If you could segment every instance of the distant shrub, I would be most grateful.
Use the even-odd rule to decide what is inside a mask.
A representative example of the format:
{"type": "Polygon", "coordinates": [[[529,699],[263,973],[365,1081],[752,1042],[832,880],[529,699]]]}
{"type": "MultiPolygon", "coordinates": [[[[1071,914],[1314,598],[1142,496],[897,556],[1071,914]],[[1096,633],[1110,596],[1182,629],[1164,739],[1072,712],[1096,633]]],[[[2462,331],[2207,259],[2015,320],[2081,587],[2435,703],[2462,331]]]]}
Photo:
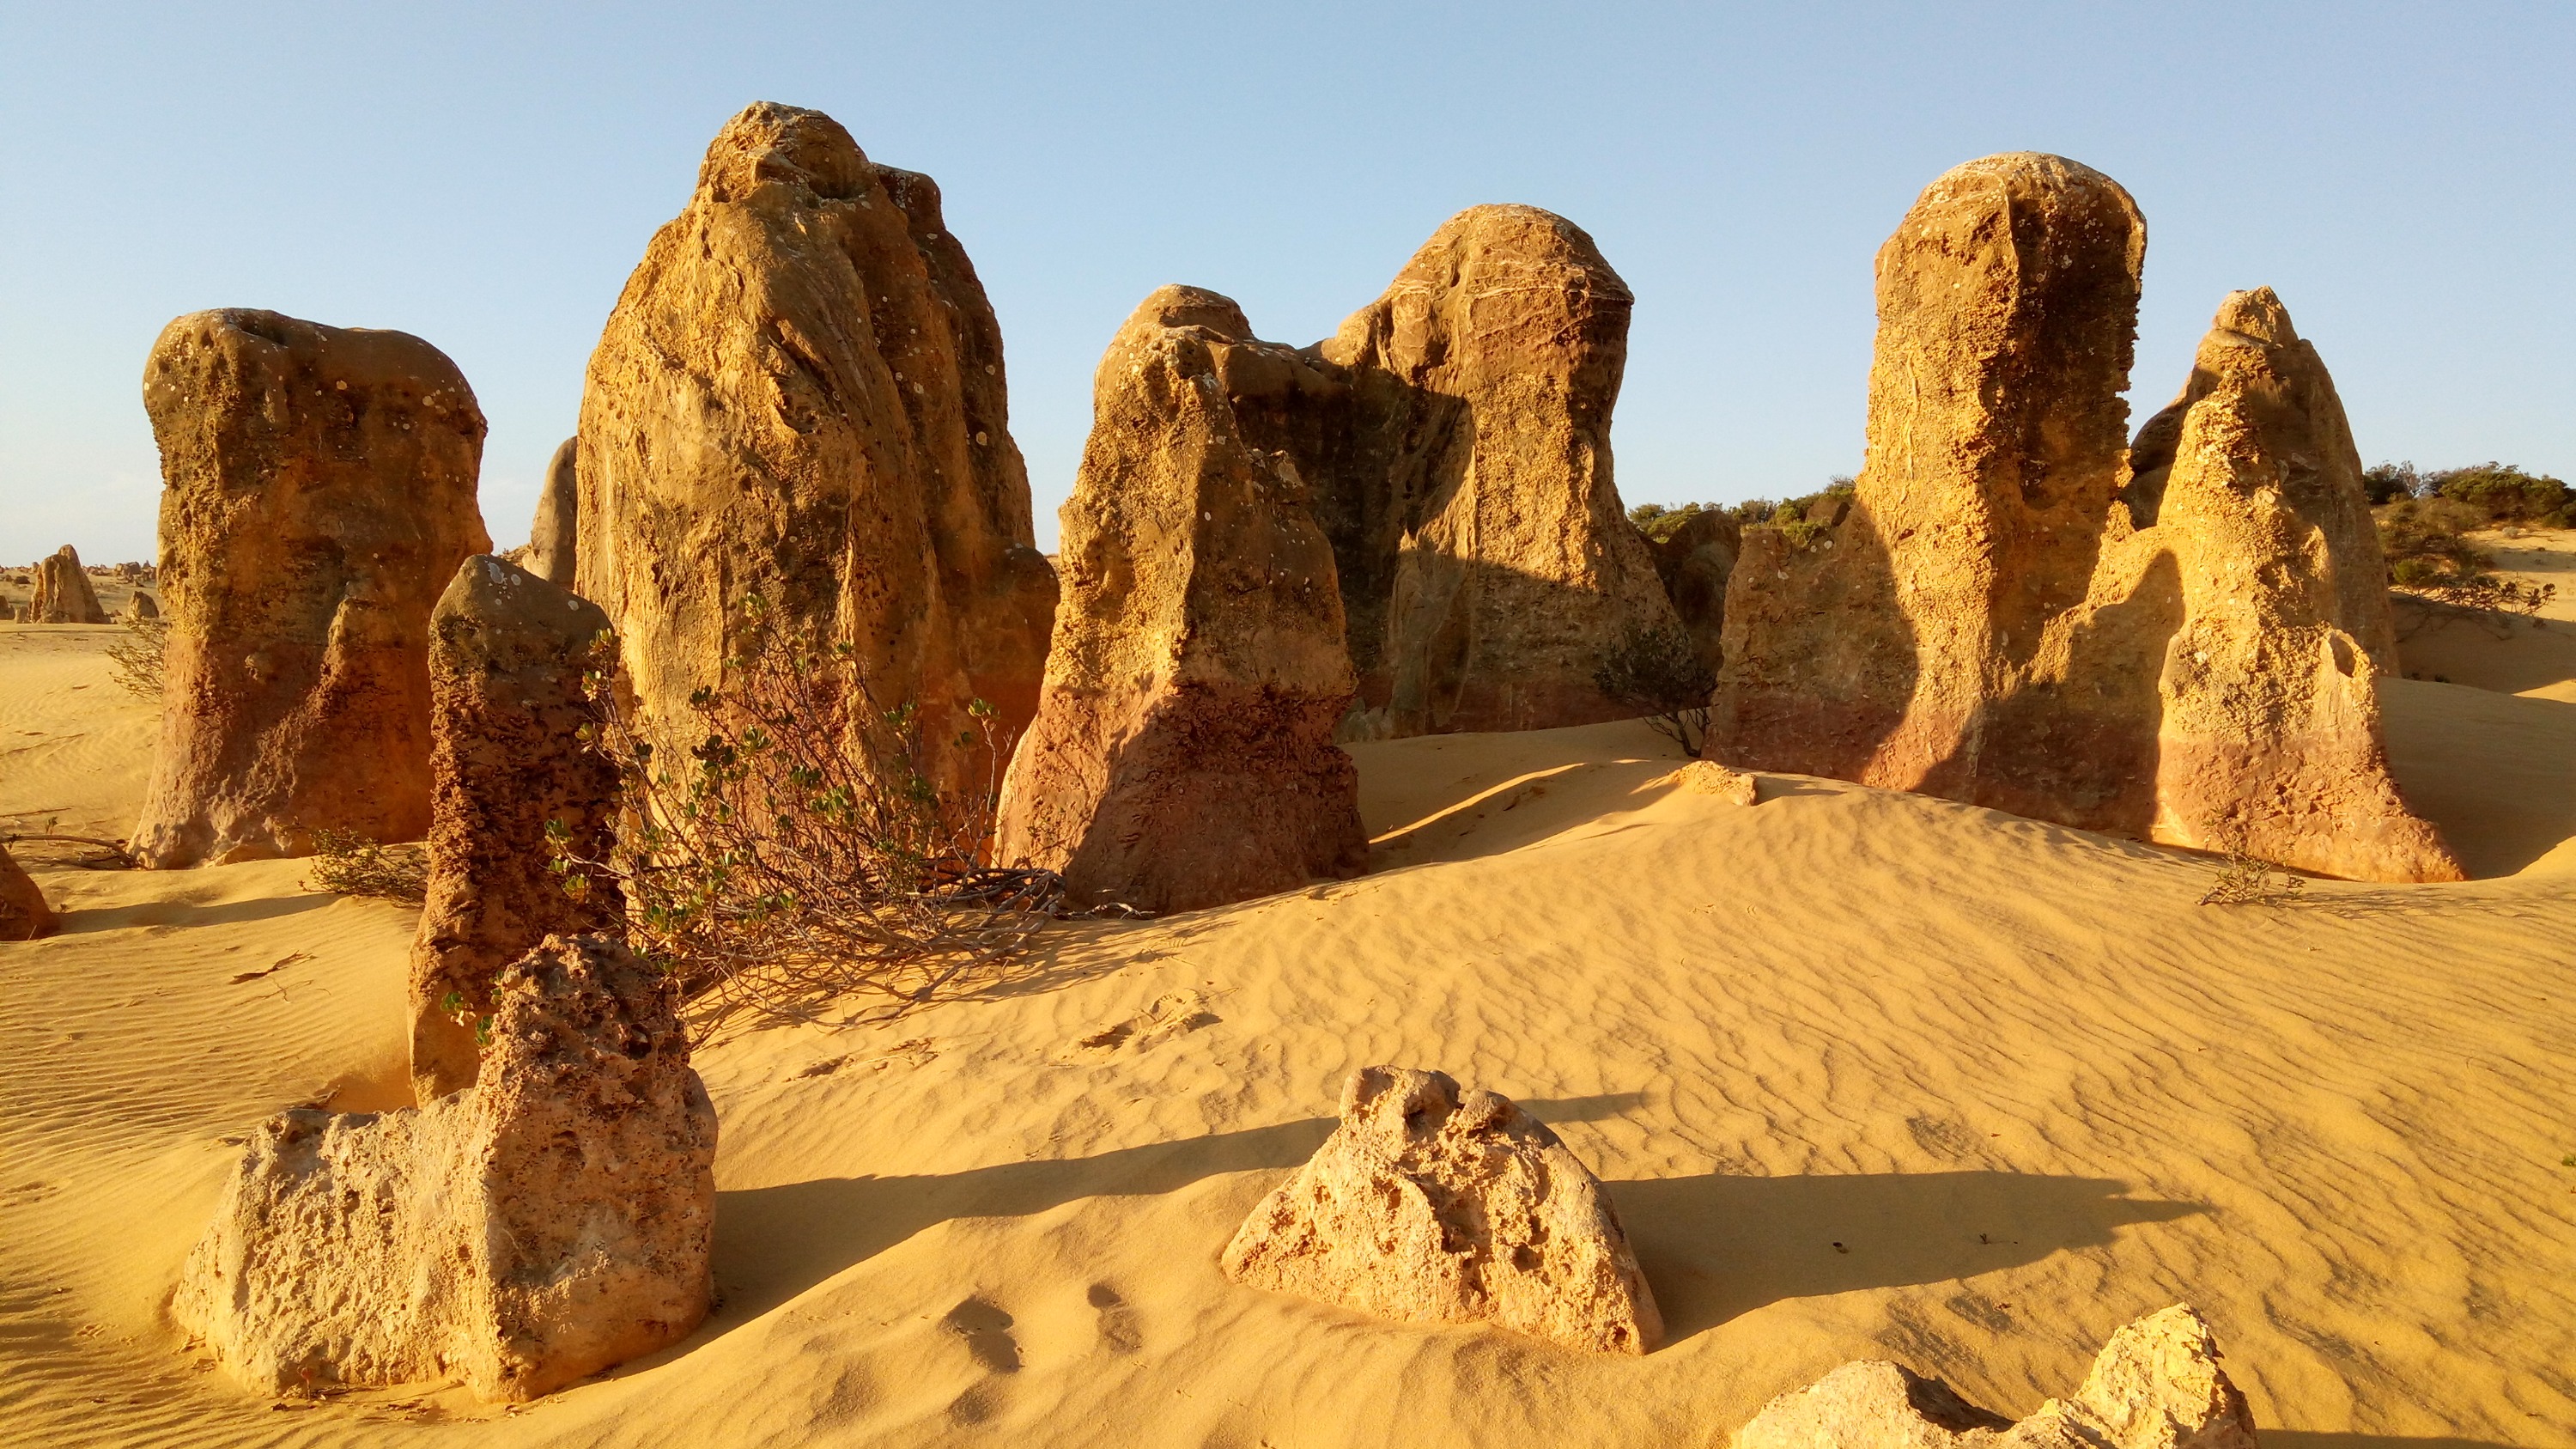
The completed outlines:
{"type": "Polygon", "coordinates": [[[1594,672],[1595,685],[1607,696],[1643,713],[1651,726],[1696,758],[1704,741],[1709,715],[1708,704],[1717,681],[1687,630],[1676,626],[1630,628],[1594,672]]]}
{"type": "Polygon", "coordinates": [[[428,871],[426,846],[418,843],[386,845],[357,833],[322,827],[312,832],[316,851],[308,870],[308,886],[337,894],[372,897],[418,905],[425,901],[428,871]]]}
{"type": "Polygon", "coordinates": [[[2468,529],[2509,523],[2546,528],[2576,528],[2576,489],[2555,477],[2532,474],[2515,465],[2492,462],[2442,470],[2421,471],[2411,462],[2383,462],[2363,471],[2363,484],[2370,503],[2376,508],[2408,500],[2444,500],[2474,511],[2468,529]]]}
{"type": "Polygon", "coordinates": [[[1660,542],[1674,535],[1694,517],[1702,513],[1722,513],[1743,526],[1767,525],[1781,529],[1795,546],[1803,548],[1828,526],[1824,520],[1856,494],[1855,478],[1839,475],[1830,479],[1827,487],[1815,493],[1781,501],[1761,497],[1732,504],[1691,503],[1673,507],[1650,503],[1631,507],[1628,517],[1652,540],[1660,542]]]}
{"type": "Polygon", "coordinates": [[[2421,475],[2412,463],[2383,462],[2363,471],[2362,480],[2368,502],[2375,507],[2418,496],[2425,491],[2421,475]]]}
{"type": "Polygon", "coordinates": [[[2520,583],[2495,574],[2493,557],[2463,535],[2486,524],[2488,516],[2481,505],[2438,494],[2408,498],[2378,510],[2377,521],[2389,583],[2403,593],[2458,608],[2513,614],[2537,614],[2555,595],[2556,585],[2520,583]]]}
{"type": "Polygon", "coordinates": [[[2547,528],[2566,528],[2576,524],[2576,490],[2554,477],[2529,474],[2516,466],[2491,462],[2429,474],[2423,481],[2430,493],[2481,510],[2489,523],[2514,523],[2547,528]]]}
{"type": "Polygon", "coordinates": [[[1629,510],[1628,517],[1650,541],[1660,543],[1672,538],[1695,517],[1705,513],[1724,513],[1729,510],[1723,505],[1695,502],[1672,507],[1654,503],[1638,504],[1629,510]]]}

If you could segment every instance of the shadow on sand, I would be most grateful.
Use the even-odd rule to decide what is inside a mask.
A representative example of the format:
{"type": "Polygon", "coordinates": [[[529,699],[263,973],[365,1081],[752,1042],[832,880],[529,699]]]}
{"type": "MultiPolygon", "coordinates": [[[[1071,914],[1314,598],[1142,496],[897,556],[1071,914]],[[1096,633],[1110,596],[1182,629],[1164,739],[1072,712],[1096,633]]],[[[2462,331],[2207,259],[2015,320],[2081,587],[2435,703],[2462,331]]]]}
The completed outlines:
{"type": "Polygon", "coordinates": [[[2265,1449],[2507,1449],[2491,1439],[2415,1439],[2399,1434],[2312,1434],[2304,1428],[2264,1428],[2261,1439],[2265,1449]]]}
{"type": "Polygon", "coordinates": [[[1607,1184],[1666,1321],[1669,1341],[1677,1341],[1781,1299],[1945,1281],[2039,1261],[2059,1251],[2107,1245],[2123,1225],[2169,1220],[2206,1210],[2196,1203],[2130,1199],[2117,1180],[1988,1171],[1759,1177],[1721,1174],[1607,1184]]]}
{"type": "MultiPolygon", "coordinates": [[[[1773,1177],[1721,1175],[1616,1182],[1607,1185],[1676,1341],[1780,1299],[1946,1280],[2036,1261],[2058,1251],[2107,1244],[2122,1225],[2167,1220],[2203,1210],[2197,1204],[2128,1199],[2116,1180],[1992,1172],[1773,1177]]],[[[1112,1151],[1084,1158],[998,1164],[957,1173],[910,1177],[832,1178],[719,1193],[714,1258],[727,1303],[709,1329],[719,1335],[939,1223],[961,1217],[1029,1216],[1085,1197],[1160,1195],[1224,1173],[1291,1170],[1309,1158],[1336,1124],[1319,1118],[1112,1151]]],[[[1611,1116],[1636,1106],[1637,1093],[1621,1093],[1524,1103],[1541,1120],[1562,1122],[1611,1116]]],[[[1222,1242],[1173,1246],[1214,1256],[1222,1242]]]]}

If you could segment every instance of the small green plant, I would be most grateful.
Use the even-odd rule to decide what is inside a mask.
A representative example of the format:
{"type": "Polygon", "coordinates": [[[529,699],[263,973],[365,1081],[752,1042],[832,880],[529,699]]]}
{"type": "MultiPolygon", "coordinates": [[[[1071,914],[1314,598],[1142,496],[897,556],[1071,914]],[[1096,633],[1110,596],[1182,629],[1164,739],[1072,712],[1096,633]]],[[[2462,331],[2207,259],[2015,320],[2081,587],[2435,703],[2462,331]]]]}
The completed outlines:
{"type": "Polygon", "coordinates": [[[1631,627],[1594,672],[1594,685],[1610,698],[1642,712],[1650,725],[1695,758],[1704,743],[1715,677],[1687,630],[1676,626],[1631,627]]]}
{"type": "Polygon", "coordinates": [[[428,869],[425,845],[417,843],[386,845],[358,833],[323,827],[312,831],[315,853],[308,871],[308,886],[337,894],[372,897],[412,904],[425,902],[428,869]]]}
{"type": "Polygon", "coordinates": [[[440,1007],[458,1025],[472,1025],[475,1044],[478,1050],[489,1045],[492,1017],[488,1015],[476,1015],[461,992],[451,989],[441,998],[440,1007]]]}
{"type": "Polygon", "coordinates": [[[2210,888],[2196,902],[2201,905],[2279,904],[2298,898],[2304,890],[2307,880],[2240,849],[2230,849],[2210,888]]]}
{"type": "Polygon", "coordinates": [[[125,635],[105,648],[117,683],[134,697],[155,704],[162,700],[165,686],[165,661],[169,629],[167,620],[160,617],[142,618],[129,615],[123,621],[125,635]]]}
{"type": "Polygon", "coordinates": [[[691,697],[691,719],[654,725],[695,735],[681,763],[629,719],[612,688],[613,640],[600,639],[587,680],[594,715],[582,738],[617,764],[622,782],[622,827],[607,861],[580,858],[561,829],[548,829],[564,890],[581,896],[597,876],[624,891],[629,944],[680,984],[692,1033],[703,1042],[744,1026],[813,1021],[848,996],[878,998],[873,1019],[887,1019],[961,985],[985,985],[1012,964],[1061,899],[1061,881],[1050,871],[997,867],[989,860],[1000,769],[1009,749],[991,706],[973,701],[966,728],[944,749],[933,749],[914,703],[880,704],[852,644],[797,634],[753,598],[740,607],[740,655],[723,662],[719,682],[691,697]]]}

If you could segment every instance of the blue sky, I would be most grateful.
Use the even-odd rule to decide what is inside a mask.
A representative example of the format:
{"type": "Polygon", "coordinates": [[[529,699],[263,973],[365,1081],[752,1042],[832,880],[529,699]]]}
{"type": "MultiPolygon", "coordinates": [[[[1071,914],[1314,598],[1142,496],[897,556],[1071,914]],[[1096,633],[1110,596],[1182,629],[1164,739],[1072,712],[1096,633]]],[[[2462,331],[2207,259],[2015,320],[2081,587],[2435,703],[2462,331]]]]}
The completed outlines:
{"type": "Polygon", "coordinates": [[[1234,295],[1266,337],[1312,342],[1373,297],[1445,216],[1479,201],[1531,202],[1586,226],[1639,297],[1614,439],[1628,502],[1794,495],[1860,465],[1874,250],[1924,183],[1960,160],[2007,149],[2059,151],[2121,179],[2149,219],[2135,418],[2169,398],[2224,291],[2270,283],[2335,372],[2364,456],[2443,465],[2494,458],[2576,476],[2576,116],[2567,99],[2576,5],[1507,5],[836,6],[610,5],[47,6],[0,2],[0,560],[23,561],[70,541],[92,562],[151,557],[159,483],[138,377],[159,326],[186,310],[237,305],[421,334],[458,360],[490,417],[483,509],[499,544],[524,539],[543,461],[575,423],[585,357],[649,234],[685,204],[702,149],[728,114],[759,98],[827,109],[880,161],[931,172],[1001,314],[1014,413],[1048,543],[1088,425],[1091,368],[1122,317],[1155,285],[1188,281],[1234,295]]]}

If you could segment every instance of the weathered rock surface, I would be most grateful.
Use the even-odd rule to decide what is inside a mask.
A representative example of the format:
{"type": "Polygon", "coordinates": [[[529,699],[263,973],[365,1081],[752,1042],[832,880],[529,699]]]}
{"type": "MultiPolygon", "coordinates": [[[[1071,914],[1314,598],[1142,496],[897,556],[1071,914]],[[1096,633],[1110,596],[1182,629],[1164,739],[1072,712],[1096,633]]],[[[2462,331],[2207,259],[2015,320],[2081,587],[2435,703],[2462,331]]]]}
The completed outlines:
{"type": "Polygon", "coordinates": [[[574,586],[579,553],[578,542],[579,503],[578,484],[579,438],[564,440],[549,461],[522,566],[547,582],[569,589],[574,586]]]}
{"type": "Polygon", "coordinates": [[[1723,664],[1723,626],[1727,587],[1742,547],[1741,529],[1735,518],[1714,510],[1697,512],[1665,538],[1651,542],[1656,569],[1674,610],[1705,663],[1713,672],[1723,664]]]}
{"type": "Polygon", "coordinates": [[[2289,866],[2349,878],[2400,881],[2457,880],[2463,873],[2435,827],[2409,812],[2387,769],[2373,663],[2395,658],[2382,558],[2344,416],[2324,367],[2269,287],[2230,295],[2199,350],[2156,525],[2139,542],[2172,553],[2183,617],[2161,660],[2152,838],[2207,850],[2235,849],[2289,866]]]}
{"type": "Polygon", "coordinates": [[[560,828],[566,847],[587,860],[608,858],[620,791],[616,765],[577,737],[590,718],[582,681],[594,641],[610,626],[597,606],[500,559],[483,554],[464,561],[431,616],[432,798],[427,895],[410,963],[411,1071],[417,1099],[425,1102],[475,1083],[478,1057],[473,1023],[492,1014],[494,985],[503,970],[550,936],[615,930],[623,921],[617,886],[583,871],[556,872],[548,831],[560,828]]]}
{"type": "Polygon", "coordinates": [[[1026,468],[1008,430],[999,326],[962,248],[945,230],[937,188],[928,178],[871,163],[841,125],[818,112],[761,102],[732,118],[709,147],[689,206],[656,234],[620,298],[589,364],[578,441],[577,592],[600,602],[620,629],[626,668],[649,727],[670,730],[686,720],[686,700],[740,643],[741,600],[759,594],[786,629],[849,642],[879,704],[916,703],[943,778],[965,784],[977,761],[949,742],[969,728],[969,702],[986,699],[1012,735],[1034,715],[1055,599],[1054,577],[1035,546],[1026,468]]]}
{"type": "Polygon", "coordinates": [[[267,312],[228,309],[181,316],[162,331],[145,369],[144,399],[162,455],[161,580],[170,621],[163,731],[133,849],[155,868],[309,853],[313,829],[327,826],[384,841],[420,839],[429,820],[428,612],[464,557],[491,548],[475,501],[484,419],[461,373],[432,345],[400,332],[325,327],[267,312]]]}
{"type": "Polygon", "coordinates": [[[1726,663],[1713,704],[1709,756],[1759,768],[1828,775],[2060,818],[2092,791],[2085,711],[2024,709],[2024,686],[2057,670],[2066,644],[2047,625],[2086,599],[2105,516],[2124,479],[2127,387],[2145,233],[2131,197],[2108,177],[2060,157],[2015,152],[1955,167],[1925,190],[1877,256],[1878,337],[1870,384],[1867,457],[1852,508],[1833,531],[1800,551],[1774,529],[1748,533],[1727,606],[1726,663]]]}
{"type": "Polygon", "coordinates": [[[508,970],[501,981],[479,1085],[420,1107],[374,1115],[294,1109],[262,1125],[224,1190],[210,1230],[188,1258],[172,1312],[232,1373],[262,1391],[308,1394],[327,1388],[460,1379],[485,1399],[524,1400],[685,1337],[709,1311],[715,1114],[689,1059],[668,985],[610,939],[553,937],[508,970]]]}
{"type": "Polygon", "coordinates": [[[1299,454],[1336,556],[1363,695],[1388,734],[1545,728],[1619,718],[1634,712],[1598,692],[1592,670],[1627,630],[1675,622],[1646,542],[1627,521],[1613,479],[1609,431],[1624,368],[1632,295],[1586,233],[1561,217],[1527,206],[1477,206],[1452,217],[1422,247],[1384,293],[1313,350],[1350,380],[1344,428],[1321,454],[1299,454]]]}
{"type": "Polygon", "coordinates": [[[1405,1322],[1486,1322],[1583,1350],[1644,1354],[1662,1335],[1661,1317],[1601,1185],[1548,1128],[1496,1093],[1462,1089],[1445,1074],[1382,1066],[1354,1072],[1342,1092],[1340,1125],[1309,1162],[1254,1210],[1224,1251],[1221,1266],[1237,1282],[1325,1301],[1405,1322]]]}
{"type": "Polygon", "coordinates": [[[1330,545],[1309,515],[1307,490],[1292,457],[1248,442],[1237,408],[1332,385],[1324,373],[1292,350],[1257,341],[1232,301],[1198,289],[1168,286],[1146,299],[1112,342],[1095,375],[1095,421],[1072,497],[1062,511],[1064,593],[1037,718],[1013,759],[1002,790],[997,855],[1061,871],[1071,898],[1166,913],[1245,899],[1364,868],[1368,844],[1358,816],[1356,769],[1333,737],[1355,691],[1330,545]]]}
{"type": "Polygon", "coordinates": [[[37,563],[34,570],[33,596],[28,607],[27,622],[59,624],[99,624],[109,622],[74,548],[67,544],[37,563]]]}
{"type": "Polygon", "coordinates": [[[1732,804],[1750,806],[1759,803],[1759,778],[1748,772],[1730,768],[1708,760],[1696,760],[1677,773],[1676,782],[1691,793],[1711,796],[1732,804]]]}
{"type": "Polygon", "coordinates": [[[2432,828],[2406,813],[2381,759],[2372,662],[2393,647],[2380,556],[2347,426],[2324,367],[2268,291],[2232,296],[2178,401],[2142,427],[2133,451],[2120,448],[2144,225],[2116,183],[2061,158],[2014,154],[1967,164],[1931,186],[1879,255],[1880,334],[1872,377],[1869,456],[1849,515],[1804,551],[1769,528],[1748,532],[1727,602],[1726,659],[1712,706],[1709,758],[1937,794],[2069,825],[2208,848],[2240,848],[2301,868],[2374,879],[2456,879],[2457,869],[2432,828]]]}
{"type": "Polygon", "coordinates": [[[146,621],[157,620],[160,616],[158,605],[151,595],[138,591],[131,595],[123,617],[135,621],[146,621]]]}
{"type": "Polygon", "coordinates": [[[15,861],[4,846],[0,846],[0,941],[23,941],[37,939],[56,933],[60,926],[59,918],[51,909],[36,884],[15,861]]]}
{"type": "Polygon", "coordinates": [[[1777,1397],[1734,1435],[1733,1449],[2039,1449],[2257,1449],[2256,1431],[2246,1401],[2218,1364],[2219,1355],[2205,1322],[2190,1307],[2176,1305],[2120,1329],[2105,1347],[2073,1399],[2051,1399],[2018,1424],[1968,1404],[1940,1380],[1924,1378],[1888,1361],[1857,1361],[1838,1368],[1812,1386],[1777,1397]]]}

